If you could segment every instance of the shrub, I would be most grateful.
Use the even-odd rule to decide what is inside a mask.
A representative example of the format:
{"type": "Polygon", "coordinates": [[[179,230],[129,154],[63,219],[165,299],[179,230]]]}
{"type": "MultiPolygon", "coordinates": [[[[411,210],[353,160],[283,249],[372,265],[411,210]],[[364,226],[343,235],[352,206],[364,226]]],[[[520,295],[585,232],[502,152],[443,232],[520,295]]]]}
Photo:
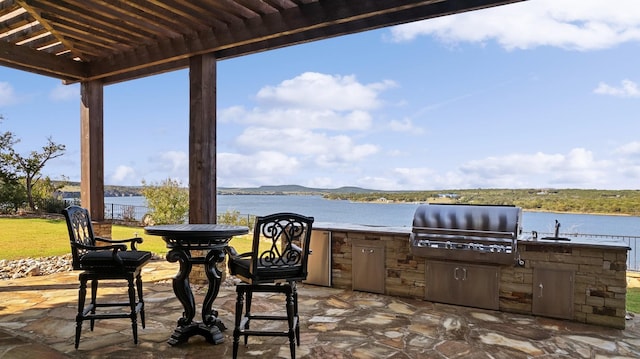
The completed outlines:
{"type": "Polygon", "coordinates": [[[142,193],[146,200],[147,206],[150,210],[149,215],[152,219],[153,223],[158,224],[170,224],[183,223],[186,221],[189,209],[189,196],[188,189],[181,186],[180,181],[169,178],[158,185],[147,185],[145,181],[142,181],[143,186],[142,193]]]}
{"type": "Polygon", "coordinates": [[[65,200],[56,198],[50,198],[46,199],[42,199],[38,200],[37,207],[38,205],[39,210],[45,213],[54,213],[61,214],[63,209],[67,207],[68,203],[65,200]]]}
{"type": "Polygon", "coordinates": [[[217,216],[217,222],[221,224],[237,225],[242,226],[246,226],[252,228],[255,221],[255,216],[247,215],[245,216],[241,215],[239,211],[235,210],[227,210],[226,212],[217,216]]]}

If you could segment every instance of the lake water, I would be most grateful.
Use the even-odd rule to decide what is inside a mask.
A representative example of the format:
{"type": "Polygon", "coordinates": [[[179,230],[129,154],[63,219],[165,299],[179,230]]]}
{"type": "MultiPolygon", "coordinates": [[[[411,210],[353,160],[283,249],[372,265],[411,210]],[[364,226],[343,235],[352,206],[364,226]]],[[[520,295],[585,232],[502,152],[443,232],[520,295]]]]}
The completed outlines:
{"type": "MultiPolygon", "coordinates": [[[[389,226],[411,226],[414,212],[419,204],[413,203],[393,203],[389,204],[375,203],[364,203],[323,199],[321,196],[301,195],[218,195],[217,212],[237,211],[244,215],[264,215],[276,212],[294,212],[314,217],[317,222],[329,222],[389,226]]],[[[566,233],[595,234],[625,236],[640,236],[640,217],[630,216],[595,215],[537,212],[524,211],[523,216],[523,231],[528,232],[533,231],[553,233],[556,219],[561,223],[560,233],[566,233]]],[[[105,204],[117,204],[124,205],[145,206],[144,197],[105,197],[105,204]]]]}

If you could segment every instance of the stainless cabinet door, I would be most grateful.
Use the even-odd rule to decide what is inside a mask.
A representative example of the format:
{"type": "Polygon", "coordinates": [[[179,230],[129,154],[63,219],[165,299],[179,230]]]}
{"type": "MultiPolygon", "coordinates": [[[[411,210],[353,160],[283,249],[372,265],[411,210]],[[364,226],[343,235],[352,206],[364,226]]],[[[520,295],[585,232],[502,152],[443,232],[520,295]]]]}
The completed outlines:
{"type": "Polygon", "coordinates": [[[362,291],[384,294],[385,290],[386,271],[385,268],[385,250],[384,243],[379,241],[359,240],[354,240],[352,247],[352,289],[362,291]]]}
{"type": "Polygon", "coordinates": [[[325,286],[331,286],[331,233],[328,231],[313,230],[310,242],[310,247],[311,253],[308,258],[308,272],[307,279],[303,282],[310,284],[325,286]]]}
{"type": "Polygon", "coordinates": [[[425,299],[431,301],[489,309],[499,310],[499,267],[458,262],[427,261],[426,266],[426,280],[425,299]]]}
{"type": "Polygon", "coordinates": [[[574,271],[545,268],[533,268],[533,283],[532,314],[537,315],[566,319],[573,319],[574,297],[574,271]]]}

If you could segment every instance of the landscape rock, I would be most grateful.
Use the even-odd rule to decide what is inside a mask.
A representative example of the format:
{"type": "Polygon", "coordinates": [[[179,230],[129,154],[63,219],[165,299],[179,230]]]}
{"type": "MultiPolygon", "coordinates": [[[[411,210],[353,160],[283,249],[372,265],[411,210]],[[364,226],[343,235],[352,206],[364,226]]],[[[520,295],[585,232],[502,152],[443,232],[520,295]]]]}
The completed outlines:
{"type": "Polygon", "coordinates": [[[0,260],[0,280],[15,279],[33,276],[39,276],[62,272],[71,271],[71,254],[61,256],[54,256],[34,258],[29,258],[14,260],[0,260]]]}
{"type": "MultiPolygon", "coordinates": [[[[71,254],[60,256],[54,256],[34,258],[29,258],[14,260],[8,260],[4,259],[0,260],[0,280],[5,280],[22,278],[36,276],[42,276],[62,272],[72,271],[72,258],[71,254]]],[[[152,260],[164,260],[164,258],[154,253],[152,260]]]]}

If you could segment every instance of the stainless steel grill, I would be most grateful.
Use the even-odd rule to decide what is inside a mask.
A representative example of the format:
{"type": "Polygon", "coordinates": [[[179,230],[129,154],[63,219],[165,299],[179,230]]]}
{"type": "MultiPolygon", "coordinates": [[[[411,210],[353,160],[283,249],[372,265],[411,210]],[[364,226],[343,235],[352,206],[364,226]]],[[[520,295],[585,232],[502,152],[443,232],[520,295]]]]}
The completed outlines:
{"type": "Polygon", "coordinates": [[[517,239],[521,231],[521,222],[522,212],[521,208],[513,206],[428,204],[419,206],[414,215],[412,233],[410,237],[412,253],[416,256],[437,259],[471,262],[502,264],[515,264],[518,259],[517,248],[517,239]]]}

